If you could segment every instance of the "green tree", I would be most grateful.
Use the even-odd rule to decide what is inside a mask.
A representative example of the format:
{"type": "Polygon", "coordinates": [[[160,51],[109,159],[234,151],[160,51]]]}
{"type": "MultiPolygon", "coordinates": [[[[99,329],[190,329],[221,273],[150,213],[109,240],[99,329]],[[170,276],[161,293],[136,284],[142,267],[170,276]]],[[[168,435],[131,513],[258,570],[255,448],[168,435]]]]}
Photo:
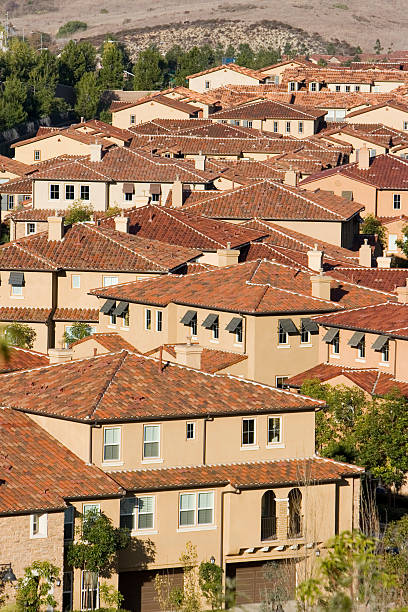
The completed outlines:
{"type": "Polygon", "coordinates": [[[76,99],[75,110],[78,115],[87,119],[96,118],[100,101],[101,91],[96,74],[92,72],[85,72],[75,88],[76,94],[76,99]]]}
{"type": "Polygon", "coordinates": [[[37,62],[30,73],[28,82],[33,92],[34,104],[36,108],[36,114],[43,115],[50,115],[56,107],[56,101],[55,94],[58,81],[58,69],[57,60],[55,56],[47,50],[42,50],[39,55],[37,62]]]}
{"type": "Polygon", "coordinates": [[[401,234],[402,232],[403,238],[402,240],[397,240],[397,245],[406,256],[408,253],[408,225],[405,225],[402,229],[401,234]]]}
{"type": "Polygon", "coordinates": [[[386,245],[386,241],[387,233],[386,228],[382,224],[380,220],[370,213],[366,215],[360,228],[360,233],[365,234],[374,235],[378,235],[379,240],[384,247],[386,245]]]}
{"type": "Polygon", "coordinates": [[[5,55],[7,75],[11,76],[24,82],[27,82],[31,71],[37,63],[37,56],[35,50],[28,43],[17,38],[12,38],[8,50],[5,55]]]}
{"type": "Polygon", "coordinates": [[[77,341],[90,336],[92,333],[92,328],[89,324],[82,322],[77,322],[72,325],[70,330],[64,332],[63,337],[66,344],[70,346],[77,341]]]}
{"type": "Polygon", "coordinates": [[[254,64],[255,56],[254,52],[248,43],[240,43],[238,50],[238,54],[236,58],[236,64],[249,68],[252,68],[254,64]]]}
{"type": "Polygon", "coordinates": [[[77,84],[85,73],[95,71],[96,67],[96,52],[94,46],[88,42],[82,42],[76,43],[70,40],[65,46],[61,54],[58,62],[59,70],[59,78],[61,83],[73,86],[77,84]]]}
{"type": "Polygon", "coordinates": [[[380,39],[377,38],[375,43],[374,45],[374,49],[375,53],[379,55],[383,50],[383,46],[381,44],[380,39]]]}
{"type": "Polygon", "coordinates": [[[199,72],[208,68],[209,66],[203,60],[205,57],[198,46],[194,46],[180,57],[177,71],[175,75],[174,82],[175,85],[187,85],[186,76],[199,72]]]}
{"type": "Polygon", "coordinates": [[[405,593],[408,598],[408,514],[405,514],[400,520],[392,522],[387,526],[382,542],[385,555],[385,564],[388,572],[396,574],[399,589],[401,593],[405,593]]]}
{"type": "Polygon", "coordinates": [[[256,69],[260,69],[276,63],[280,60],[280,50],[268,49],[261,47],[256,54],[255,58],[253,62],[253,67],[256,69]]]}
{"type": "Polygon", "coordinates": [[[221,609],[223,599],[222,586],[222,568],[215,563],[207,562],[202,562],[199,567],[199,585],[202,593],[207,602],[211,606],[211,610],[221,609]]]}
{"type": "Polygon", "coordinates": [[[34,342],[36,338],[37,334],[34,329],[27,325],[21,323],[15,322],[8,325],[4,328],[4,334],[7,341],[10,346],[29,349],[32,349],[34,342]]]}
{"type": "Polygon", "coordinates": [[[75,200],[72,204],[68,206],[65,218],[65,225],[71,225],[80,222],[89,221],[93,214],[93,206],[80,200],[75,200]]]}
{"type": "Polygon", "coordinates": [[[152,90],[161,89],[163,85],[165,64],[165,60],[156,47],[152,46],[140,52],[133,69],[134,75],[134,90],[152,90]]]}
{"type": "Polygon", "coordinates": [[[336,53],[336,46],[333,42],[329,42],[326,48],[327,54],[331,55],[335,55],[336,53]]]}
{"type": "Polygon", "coordinates": [[[10,128],[27,120],[28,115],[25,109],[25,105],[27,98],[27,88],[26,84],[14,76],[10,76],[5,81],[0,98],[0,126],[3,128],[10,128]]]}
{"type": "Polygon", "coordinates": [[[18,587],[16,599],[16,607],[18,611],[25,612],[40,612],[45,606],[55,608],[57,603],[50,590],[53,584],[59,576],[59,569],[47,561],[35,561],[30,566],[25,568],[24,576],[18,580],[18,587]]]}
{"type": "Polygon", "coordinates": [[[57,38],[67,37],[77,32],[86,30],[88,26],[85,22],[76,20],[66,22],[63,26],[62,25],[59,29],[56,35],[57,38]]]}
{"type": "Polygon", "coordinates": [[[109,609],[120,609],[124,599],[123,595],[119,591],[115,589],[113,585],[109,585],[105,583],[100,585],[99,593],[101,601],[104,602],[109,609]]]}
{"type": "Polygon", "coordinates": [[[106,41],[103,46],[101,59],[102,67],[99,74],[100,84],[103,89],[121,89],[123,86],[123,75],[125,68],[124,54],[119,45],[114,42],[106,41]]]}

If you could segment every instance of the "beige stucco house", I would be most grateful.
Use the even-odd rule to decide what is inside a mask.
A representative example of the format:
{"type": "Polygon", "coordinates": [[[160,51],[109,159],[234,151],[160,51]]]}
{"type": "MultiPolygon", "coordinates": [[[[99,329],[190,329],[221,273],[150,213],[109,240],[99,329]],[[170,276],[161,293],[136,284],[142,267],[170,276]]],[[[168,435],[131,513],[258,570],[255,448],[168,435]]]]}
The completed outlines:
{"type": "Polygon", "coordinates": [[[393,100],[351,112],[347,114],[345,120],[351,124],[355,123],[372,124],[382,124],[394,129],[407,132],[408,130],[408,107],[400,102],[394,101],[393,100]]]}
{"type": "Polygon", "coordinates": [[[186,119],[203,116],[203,109],[201,105],[200,106],[182,101],[178,99],[163,95],[160,93],[132,102],[113,102],[111,106],[112,118],[112,126],[124,129],[159,118],[166,119],[186,119]]]}
{"type": "Polygon", "coordinates": [[[254,70],[231,63],[230,64],[222,65],[185,77],[188,81],[188,85],[191,90],[203,93],[227,85],[257,85],[265,81],[265,76],[259,71],[254,70]]]}

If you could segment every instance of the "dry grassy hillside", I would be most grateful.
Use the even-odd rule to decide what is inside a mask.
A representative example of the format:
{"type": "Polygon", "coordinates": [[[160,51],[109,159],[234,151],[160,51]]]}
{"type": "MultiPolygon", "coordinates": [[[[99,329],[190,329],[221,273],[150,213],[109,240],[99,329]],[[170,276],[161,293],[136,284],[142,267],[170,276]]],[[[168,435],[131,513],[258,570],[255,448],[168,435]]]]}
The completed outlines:
{"type": "MultiPolygon", "coordinates": [[[[347,41],[353,45],[359,44],[365,51],[371,51],[376,38],[380,38],[386,50],[392,42],[395,48],[403,48],[407,46],[408,25],[407,0],[157,0],[69,0],[0,0],[0,6],[3,11],[7,10],[15,27],[20,31],[42,30],[54,35],[60,26],[69,20],[78,19],[88,23],[87,36],[98,37],[107,32],[114,32],[139,46],[138,37],[146,39],[153,38],[166,47],[168,38],[173,43],[192,44],[196,35],[202,43],[202,37],[212,33],[213,37],[230,38],[236,35],[235,43],[250,40],[253,32],[244,26],[258,23],[258,29],[252,35],[267,44],[273,44],[276,39],[275,33],[264,40],[265,32],[260,23],[264,20],[280,22],[303,30],[309,33],[308,39],[313,38],[313,33],[317,32],[326,40],[338,39],[347,41]],[[218,26],[203,30],[202,25],[192,25],[199,20],[212,22],[218,21],[218,26]],[[182,23],[184,27],[166,32],[159,26],[182,23]],[[224,25],[219,20],[229,21],[228,27],[224,25]],[[145,27],[154,29],[143,33],[145,27]],[[188,29],[187,36],[181,33],[188,29]]],[[[319,40],[314,37],[316,51],[320,48],[319,40]]],[[[298,33],[300,40],[306,35],[298,33]]],[[[276,30],[269,26],[268,30],[276,30]]]]}

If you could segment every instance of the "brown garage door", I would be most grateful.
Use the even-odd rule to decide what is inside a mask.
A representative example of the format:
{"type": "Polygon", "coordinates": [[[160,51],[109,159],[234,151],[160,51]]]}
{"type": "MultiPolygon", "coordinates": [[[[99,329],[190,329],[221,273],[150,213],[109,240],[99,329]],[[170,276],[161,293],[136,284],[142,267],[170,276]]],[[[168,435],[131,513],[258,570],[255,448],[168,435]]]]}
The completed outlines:
{"type": "Polygon", "coordinates": [[[183,582],[183,574],[181,568],[173,568],[156,572],[152,571],[124,572],[120,573],[119,578],[119,590],[124,598],[123,608],[134,612],[161,612],[154,585],[154,580],[157,573],[169,577],[170,588],[174,586],[182,586],[183,582]]]}
{"type": "Polygon", "coordinates": [[[236,604],[259,603],[267,600],[269,594],[277,589],[282,594],[287,592],[290,598],[294,598],[296,582],[296,568],[295,563],[282,561],[282,562],[277,561],[272,564],[261,562],[256,562],[237,564],[228,567],[228,575],[235,578],[236,600],[236,604]]]}

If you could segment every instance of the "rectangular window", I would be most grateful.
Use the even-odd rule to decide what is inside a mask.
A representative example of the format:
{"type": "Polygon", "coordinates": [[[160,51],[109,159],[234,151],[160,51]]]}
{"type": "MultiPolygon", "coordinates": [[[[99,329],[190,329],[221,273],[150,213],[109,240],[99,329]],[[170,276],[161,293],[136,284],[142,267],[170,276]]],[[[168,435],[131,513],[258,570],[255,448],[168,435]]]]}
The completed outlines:
{"type": "Polygon", "coordinates": [[[118,284],[118,277],[116,276],[104,276],[103,279],[103,287],[106,287],[118,284]]]}
{"type": "Polygon", "coordinates": [[[132,125],[136,123],[136,116],[134,115],[130,115],[130,124],[132,125]]]}
{"type": "Polygon", "coordinates": [[[148,459],[153,458],[160,458],[160,425],[144,425],[144,436],[143,457],[148,459]]]}
{"type": "Polygon", "coordinates": [[[191,320],[190,325],[191,335],[192,337],[196,337],[197,335],[197,315],[195,315],[195,317],[191,320]]]}
{"type": "Polygon", "coordinates": [[[87,185],[81,185],[80,188],[80,199],[85,201],[89,201],[90,197],[90,187],[87,185]]]}
{"type": "Polygon", "coordinates": [[[291,122],[287,121],[286,124],[285,129],[286,133],[290,133],[291,131],[291,122]]]}
{"type": "Polygon", "coordinates": [[[400,194],[393,194],[393,206],[394,210],[400,210],[401,208],[401,198],[400,194]]]}
{"type": "Polygon", "coordinates": [[[282,439],[282,417],[268,417],[268,444],[272,444],[281,443],[282,439]]]}
{"type": "Polygon", "coordinates": [[[335,91],[338,92],[342,91],[341,90],[341,86],[340,85],[336,85],[335,87],[335,91]]]}
{"type": "Polygon", "coordinates": [[[299,133],[303,133],[304,131],[304,125],[303,121],[299,121],[298,126],[298,131],[299,133]]]}
{"type": "Polygon", "coordinates": [[[403,121],[403,130],[408,130],[408,121],[403,121]]]}
{"type": "Polygon", "coordinates": [[[75,510],[73,506],[68,506],[64,511],[64,540],[73,540],[74,534],[74,524],[75,510]]]}
{"type": "Polygon", "coordinates": [[[86,518],[87,513],[100,513],[100,504],[98,503],[85,503],[82,508],[83,512],[83,517],[86,518]]]}
{"type": "Polygon", "coordinates": [[[358,358],[365,358],[365,353],[366,355],[365,348],[365,337],[363,337],[359,343],[357,347],[358,353],[358,358]]]}
{"type": "Polygon", "coordinates": [[[68,185],[65,185],[65,199],[68,200],[74,200],[75,196],[75,192],[74,185],[70,184],[66,184],[68,185]]]}
{"type": "Polygon", "coordinates": [[[36,224],[31,222],[27,222],[29,223],[26,223],[26,235],[31,235],[36,233],[36,224]]]}
{"type": "Polygon", "coordinates": [[[332,347],[332,353],[335,354],[339,354],[339,334],[337,334],[333,339],[331,343],[332,347]]]}
{"type": "Polygon", "coordinates": [[[243,327],[242,320],[241,322],[237,327],[235,331],[235,342],[238,344],[242,344],[243,340],[243,327]]]}
{"type": "Polygon", "coordinates": [[[156,193],[152,193],[154,194],[151,194],[151,201],[154,202],[159,202],[160,200],[160,194],[156,193]]]}
{"type": "Polygon", "coordinates": [[[275,121],[273,123],[273,132],[276,133],[278,132],[278,123],[279,122],[275,121]]]}
{"type": "Polygon", "coordinates": [[[310,85],[310,91],[315,92],[317,91],[317,83],[315,82],[311,82],[310,85]]]}
{"type": "Polygon", "coordinates": [[[355,91],[358,92],[360,91],[360,86],[358,85],[355,86],[355,91]]]}
{"type": "Polygon", "coordinates": [[[63,600],[62,602],[63,612],[71,612],[73,605],[72,597],[73,591],[73,572],[69,571],[63,573],[63,600]]]}
{"type": "Polygon", "coordinates": [[[137,511],[137,530],[149,529],[153,529],[154,525],[154,496],[143,496],[138,498],[137,511]]]}
{"type": "Polygon", "coordinates": [[[129,323],[130,319],[129,314],[129,310],[128,310],[124,313],[123,318],[123,327],[129,327],[129,323]]]}
{"type": "Polygon", "coordinates": [[[280,324],[279,326],[278,333],[278,344],[288,344],[288,334],[283,328],[280,324]]]}
{"type": "Polygon", "coordinates": [[[186,439],[189,440],[195,439],[195,423],[193,422],[187,422],[186,425],[186,439]]]}
{"type": "Polygon", "coordinates": [[[276,376],[275,381],[275,383],[276,387],[282,389],[287,388],[287,384],[288,376],[276,376]]]}
{"type": "Polygon", "coordinates": [[[81,610],[94,610],[99,608],[99,585],[98,574],[95,572],[86,571],[84,570],[81,577],[81,610]]]}
{"type": "Polygon", "coordinates": [[[393,252],[397,251],[398,247],[397,243],[398,235],[394,234],[389,234],[388,237],[388,251],[393,252]]]}
{"type": "Polygon", "coordinates": [[[214,500],[214,492],[202,492],[198,494],[198,525],[209,524],[213,524],[214,500]]]}
{"type": "Polygon", "coordinates": [[[301,332],[301,338],[300,340],[302,344],[310,344],[311,340],[311,336],[310,331],[309,331],[305,328],[303,324],[302,323],[301,332]]]}
{"type": "Polygon", "coordinates": [[[145,530],[154,528],[154,520],[155,498],[149,495],[136,498],[123,498],[120,503],[120,527],[129,529],[130,530],[145,530]]]}
{"type": "Polygon", "coordinates": [[[209,89],[210,87],[210,81],[205,81],[205,89],[209,89]]]}
{"type": "Polygon", "coordinates": [[[350,85],[346,85],[345,87],[345,91],[348,92],[350,92],[350,85]]]}
{"type": "Polygon", "coordinates": [[[255,445],[255,418],[242,419],[242,446],[255,445]]]}
{"type": "Polygon", "coordinates": [[[151,315],[152,313],[150,309],[145,309],[145,329],[147,330],[151,330],[152,325],[152,317],[151,315]]]}
{"type": "Polygon", "coordinates": [[[51,184],[50,187],[50,199],[53,200],[58,200],[60,197],[60,186],[57,184],[51,184]]]}
{"type": "Polygon", "coordinates": [[[125,193],[124,196],[125,196],[124,199],[126,201],[133,201],[133,193],[125,193]]]}
{"type": "Polygon", "coordinates": [[[252,128],[253,123],[251,122],[253,121],[247,120],[243,120],[243,127],[252,128]]]}
{"type": "Polygon", "coordinates": [[[71,285],[73,289],[80,289],[80,275],[72,275],[71,278],[71,285]]]}
{"type": "Polygon", "coordinates": [[[40,150],[34,150],[34,161],[40,161],[41,159],[41,154],[40,150]]]}
{"type": "Polygon", "coordinates": [[[30,517],[30,538],[47,538],[47,531],[48,515],[45,513],[41,514],[32,514],[30,517]]]}
{"type": "Polygon", "coordinates": [[[157,332],[161,332],[162,331],[163,317],[163,312],[158,310],[157,312],[156,310],[156,330],[157,332]]]}
{"type": "Polygon", "coordinates": [[[296,83],[294,82],[289,82],[289,91],[296,91],[296,83]]]}
{"type": "Polygon", "coordinates": [[[18,285],[11,285],[11,295],[14,296],[23,296],[23,287],[18,285]]]}
{"type": "Polygon", "coordinates": [[[209,525],[213,524],[214,518],[214,491],[205,491],[207,492],[193,493],[181,493],[179,499],[179,527],[191,527],[203,525],[209,525]]]}
{"type": "Polygon", "coordinates": [[[108,427],[104,429],[104,436],[103,459],[105,461],[115,461],[119,460],[120,456],[120,442],[121,434],[120,427],[108,427]]]}
{"type": "Polygon", "coordinates": [[[117,316],[115,314],[111,313],[110,316],[110,325],[116,325],[117,321],[117,316]]]}
{"type": "Polygon", "coordinates": [[[179,501],[179,524],[181,527],[186,526],[195,526],[196,504],[196,493],[186,493],[184,494],[180,494],[179,501]]]}
{"type": "Polygon", "coordinates": [[[7,210],[12,210],[14,207],[14,195],[7,195],[7,210]]]}
{"type": "Polygon", "coordinates": [[[384,345],[381,351],[382,358],[382,362],[386,363],[389,362],[389,342],[387,339],[387,341],[384,345]]]}
{"type": "Polygon", "coordinates": [[[219,321],[218,316],[216,320],[213,324],[211,328],[212,334],[212,339],[217,340],[219,339],[219,321]]]}

